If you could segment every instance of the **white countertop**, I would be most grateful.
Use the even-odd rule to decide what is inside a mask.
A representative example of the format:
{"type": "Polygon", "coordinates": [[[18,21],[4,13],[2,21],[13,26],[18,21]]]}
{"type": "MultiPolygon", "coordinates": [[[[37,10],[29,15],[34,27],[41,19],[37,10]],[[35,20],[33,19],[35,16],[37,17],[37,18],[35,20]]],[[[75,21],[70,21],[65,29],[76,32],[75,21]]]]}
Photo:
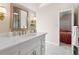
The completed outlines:
{"type": "Polygon", "coordinates": [[[2,50],[13,46],[21,43],[25,41],[31,40],[33,38],[43,35],[47,34],[45,33],[32,33],[34,34],[29,34],[18,36],[19,35],[15,36],[9,36],[11,37],[7,36],[0,37],[0,50],[2,50]],[[23,38],[23,39],[22,40],[22,38],[23,38]]]}

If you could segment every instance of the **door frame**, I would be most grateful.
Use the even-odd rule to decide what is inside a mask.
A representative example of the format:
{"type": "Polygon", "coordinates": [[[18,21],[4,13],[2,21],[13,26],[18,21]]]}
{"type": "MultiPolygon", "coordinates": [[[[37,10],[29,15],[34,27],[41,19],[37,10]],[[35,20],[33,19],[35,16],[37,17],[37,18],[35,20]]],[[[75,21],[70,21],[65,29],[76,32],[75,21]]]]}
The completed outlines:
{"type": "MultiPolygon", "coordinates": [[[[59,33],[59,47],[60,45],[60,13],[62,12],[71,11],[71,41],[72,39],[71,44],[72,49],[73,47],[72,48],[73,40],[73,29],[72,31],[74,24],[74,8],[70,8],[72,9],[67,9],[58,11],[58,16],[59,26],[58,24],[59,30],[58,29],[59,33]]],[[[71,50],[73,51],[73,49],[71,50]]],[[[71,53],[73,54],[73,52],[71,53]]]]}

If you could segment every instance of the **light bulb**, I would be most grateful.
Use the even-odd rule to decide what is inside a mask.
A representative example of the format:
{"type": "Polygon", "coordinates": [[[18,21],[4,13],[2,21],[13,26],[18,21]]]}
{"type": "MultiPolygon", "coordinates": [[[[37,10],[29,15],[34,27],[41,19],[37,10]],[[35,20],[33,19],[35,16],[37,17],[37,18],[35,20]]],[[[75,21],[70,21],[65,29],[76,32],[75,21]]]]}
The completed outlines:
{"type": "Polygon", "coordinates": [[[36,17],[34,17],[34,20],[36,20],[36,17]]]}
{"type": "Polygon", "coordinates": [[[4,7],[0,7],[0,13],[6,13],[6,9],[4,7]]]}

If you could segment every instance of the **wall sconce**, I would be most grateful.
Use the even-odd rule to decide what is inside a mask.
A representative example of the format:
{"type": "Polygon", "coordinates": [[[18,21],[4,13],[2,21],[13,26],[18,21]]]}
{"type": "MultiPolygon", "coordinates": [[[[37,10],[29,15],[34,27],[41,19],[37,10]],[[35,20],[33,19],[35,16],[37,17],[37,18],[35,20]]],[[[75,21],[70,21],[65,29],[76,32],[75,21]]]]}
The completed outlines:
{"type": "Polygon", "coordinates": [[[0,6],[0,20],[4,20],[5,16],[6,10],[5,8],[0,6]]]}

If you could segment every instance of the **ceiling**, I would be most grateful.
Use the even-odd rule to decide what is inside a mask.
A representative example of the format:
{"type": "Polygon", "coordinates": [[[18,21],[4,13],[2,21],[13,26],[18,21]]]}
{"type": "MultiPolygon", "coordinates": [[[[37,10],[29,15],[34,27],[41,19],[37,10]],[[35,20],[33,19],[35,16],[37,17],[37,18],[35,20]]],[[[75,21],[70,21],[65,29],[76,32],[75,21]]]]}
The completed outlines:
{"type": "Polygon", "coordinates": [[[34,11],[36,11],[36,10],[49,4],[50,3],[20,3],[20,5],[21,5],[34,11]]]}

